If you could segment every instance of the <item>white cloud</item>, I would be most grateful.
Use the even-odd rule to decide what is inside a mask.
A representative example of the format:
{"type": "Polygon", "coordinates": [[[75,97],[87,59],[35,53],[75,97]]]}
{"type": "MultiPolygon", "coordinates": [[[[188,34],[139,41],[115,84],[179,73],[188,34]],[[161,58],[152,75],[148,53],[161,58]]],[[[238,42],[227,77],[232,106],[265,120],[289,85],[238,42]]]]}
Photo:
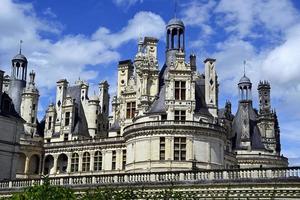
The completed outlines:
{"type": "Polygon", "coordinates": [[[44,12],[43,13],[43,14],[52,18],[56,18],[57,17],[55,13],[54,13],[50,7],[49,7],[47,8],[46,8],[44,12]]]}
{"type": "Polygon", "coordinates": [[[210,19],[211,15],[211,12],[217,3],[213,0],[207,1],[196,1],[194,0],[190,2],[182,5],[183,8],[180,14],[183,16],[183,20],[186,26],[197,26],[201,28],[203,33],[206,35],[208,35],[212,34],[213,30],[212,29],[207,23],[210,19]]]}
{"type": "MultiPolygon", "coordinates": [[[[72,83],[79,78],[96,83],[101,80],[96,80],[100,71],[99,66],[119,61],[121,55],[116,49],[130,40],[137,40],[139,36],[152,36],[160,38],[164,32],[165,23],[161,17],[151,12],[137,12],[132,19],[128,21],[127,25],[117,32],[112,32],[105,27],[101,27],[90,35],[79,34],[75,35],[63,35],[62,29],[62,25],[55,21],[46,21],[37,16],[31,3],[16,3],[11,0],[1,0],[0,9],[0,25],[1,29],[0,34],[0,68],[5,70],[7,74],[10,74],[10,61],[15,54],[17,54],[19,45],[18,41],[22,39],[24,41],[22,54],[26,55],[29,62],[28,70],[36,70],[36,77],[37,85],[43,96],[41,98],[47,98],[47,95],[54,95],[48,92],[53,90],[56,85],[56,81],[62,78],[67,78],[70,83],[72,83]],[[44,31],[47,35],[52,34],[59,39],[53,41],[42,37],[44,31]]],[[[110,83],[113,90],[115,83],[110,83]]],[[[50,102],[43,102],[44,107],[50,102]]],[[[55,97],[49,97],[52,102],[55,97]]]]}
{"type": "Polygon", "coordinates": [[[0,36],[0,56],[1,64],[8,73],[10,73],[10,60],[18,51],[18,42],[21,38],[24,41],[23,50],[29,61],[29,70],[33,69],[37,71],[37,85],[41,88],[45,87],[50,88],[54,88],[56,80],[67,77],[70,82],[74,82],[79,76],[83,79],[90,80],[96,78],[98,74],[98,69],[89,66],[98,66],[119,60],[120,56],[116,49],[121,45],[131,40],[135,40],[140,36],[148,35],[160,38],[163,34],[164,30],[164,22],[161,17],[151,12],[139,12],[130,20],[127,25],[118,32],[113,33],[105,27],[101,27],[90,36],[81,34],[75,35],[62,35],[60,27],[50,21],[45,21],[36,16],[35,11],[31,4],[15,3],[10,0],[2,0],[0,6],[0,25],[1,29],[0,36]],[[41,32],[59,34],[60,39],[56,41],[51,41],[41,37],[41,32]]]}
{"type": "Polygon", "coordinates": [[[147,12],[141,11],[134,16],[122,30],[116,33],[111,33],[107,28],[101,27],[93,34],[92,39],[97,40],[101,39],[102,40],[107,44],[105,45],[109,45],[113,48],[115,48],[130,40],[136,40],[140,37],[149,36],[160,38],[164,35],[165,29],[165,23],[163,19],[158,15],[155,14],[151,12],[147,12]]]}
{"type": "Polygon", "coordinates": [[[279,32],[283,31],[287,28],[296,23],[299,17],[296,10],[293,5],[290,1],[282,1],[264,0],[266,1],[256,0],[243,1],[237,0],[222,0],[218,5],[215,10],[216,14],[221,14],[219,21],[220,25],[226,26],[226,30],[230,32],[235,32],[241,37],[257,36],[258,32],[262,30],[257,26],[263,26],[266,30],[270,32],[279,31],[279,32]]]}
{"type": "Polygon", "coordinates": [[[117,5],[118,6],[120,6],[128,8],[133,5],[137,3],[141,3],[144,1],[142,0],[113,0],[113,3],[117,5]]]}

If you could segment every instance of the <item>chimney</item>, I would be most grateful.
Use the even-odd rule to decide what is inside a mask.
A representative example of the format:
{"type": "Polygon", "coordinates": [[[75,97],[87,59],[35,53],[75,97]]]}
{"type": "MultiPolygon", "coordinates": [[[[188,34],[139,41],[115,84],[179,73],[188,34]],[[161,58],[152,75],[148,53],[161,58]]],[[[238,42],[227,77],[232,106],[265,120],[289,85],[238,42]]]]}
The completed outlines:
{"type": "Polygon", "coordinates": [[[192,71],[196,71],[197,70],[196,63],[196,55],[195,54],[191,54],[190,57],[190,66],[192,70],[192,71]]]}

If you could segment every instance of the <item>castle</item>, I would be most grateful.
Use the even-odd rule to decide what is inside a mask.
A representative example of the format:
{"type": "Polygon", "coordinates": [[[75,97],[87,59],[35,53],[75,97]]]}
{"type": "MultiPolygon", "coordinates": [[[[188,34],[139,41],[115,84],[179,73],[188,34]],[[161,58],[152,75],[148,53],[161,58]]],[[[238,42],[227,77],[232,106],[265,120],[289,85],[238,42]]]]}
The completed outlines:
{"type": "Polygon", "coordinates": [[[35,83],[35,72],[29,72],[29,82],[27,76],[28,61],[21,51],[12,59],[11,76],[6,75],[1,71],[0,75],[1,113],[0,117],[1,137],[7,140],[1,143],[1,179],[36,178],[45,175],[55,177],[81,174],[99,174],[194,170],[288,167],[288,160],[280,154],[280,132],[276,113],[272,110],[270,97],[271,87],[267,81],[260,82],[257,88],[259,99],[259,110],[254,109],[251,97],[252,83],[245,73],[238,83],[239,97],[238,111],[233,115],[231,108],[231,104],[228,100],[224,108],[219,108],[218,102],[219,86],[215,59],[209,58],[204,60],[204,72],[197,72],[196,56],[192,54],[187,62],[185,51],[185,25],[180,19],[172,18],[166,26],[166,40],[165,63],[160,70],[157,58],[157,38],[147,37],[139,41],[136,55],[133,60],[120,61],[118,67],[117,95],[112,97],[111,117],[109,111],[110,104],[109,85],[106,81],[99,83],[99,94],[89,95],[89,84],[79,79],[73,86],[65,79],[57,81],[56,100],[47,109],[44,119],[38,121],[37,116],[39,97],[39,92],[35,83]]]}

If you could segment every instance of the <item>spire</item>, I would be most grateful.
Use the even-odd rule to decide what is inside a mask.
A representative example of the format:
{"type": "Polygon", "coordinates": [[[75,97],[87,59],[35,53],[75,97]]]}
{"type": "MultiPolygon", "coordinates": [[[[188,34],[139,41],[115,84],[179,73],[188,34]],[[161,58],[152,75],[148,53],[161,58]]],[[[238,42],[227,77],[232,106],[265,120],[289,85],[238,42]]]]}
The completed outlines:
{"type": "Polygon", "coordinates": [[[246,75],[246,60],[243,61],[244,65],[244,78],[246,75]]]}
{"type": "Polygon", "coordinates": [[[176,20],[177,16],[177,2],[178,4],[177,0],[174,0],[174,17],[176,20]]]}
{"type": "Polygon", "coordinates": [[[23,53],[21,52],[22,50],[22,45],[23,41],[21,40],[20,39],[19,48],[19,54],[23,53]]]}

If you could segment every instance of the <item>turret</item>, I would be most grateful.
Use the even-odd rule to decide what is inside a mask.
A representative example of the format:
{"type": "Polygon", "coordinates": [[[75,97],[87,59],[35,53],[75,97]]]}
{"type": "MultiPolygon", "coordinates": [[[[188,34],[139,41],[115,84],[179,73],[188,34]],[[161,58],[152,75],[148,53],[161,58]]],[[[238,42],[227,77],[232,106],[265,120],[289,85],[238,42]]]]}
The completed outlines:
{"type": "Polygon", "coordinates": [[[27,67],[28,62],[27,59],[22,53],[20,48],[19,54],[16,55],[12,60],[11,73],[9,91],[9,95],[13,102],[16,112],[20,114],[20,110],[22,98],[22,92],[26,85],[27,67]]]}
{"type": "Polygon", "coordinates": [[[38,108],[39,92],[36,87],[35,84],[35,72],[33,71],[29,73],[30,79],[30,80],[27,85],[23,92],[22,96],[21,109],[21,117],[26,121],[25,128],[26,133],[30,134],[31,135],[35,134],[37,130],[37,116],[38,108]]]}
{"type": "Polygon", "coordinates": [[[252,91],[251,93],[252,88],[252,84],[249,78],[244,74],[244,75],[240,80],[238,84],[239,91],[240,101],[252,101],[252,91]]]}
{"type": "Polygon", "coordinates": [[[88,102],[89,112],[89,114],[87,116],[88,128],[89,134],[91,137],[95,137],[97,134],[98,125],[100,122],[98,121],[99,109],[99,97],[95,95],[91,97],[88,102]]]}
{"type": "Polygon", "coordinates": [[[265,81],[260,81],[259,86],[258,84],[259,101],[259,113],[262,114],[267,114],[271,113],[271,107],[270,96],[270,92],[271,88],[269,82],[265,81]]]}
{"type": "Polygon", "coordinates": [[[172,19],[171,19],[167,25],[166,30],[167,30],[166,39],[166,63],[168,66],[173,62],[175,61],[175,57],[176,53],[185,51],[185,28],[184,24],[180,19],[174,18],[172,19]]]}

